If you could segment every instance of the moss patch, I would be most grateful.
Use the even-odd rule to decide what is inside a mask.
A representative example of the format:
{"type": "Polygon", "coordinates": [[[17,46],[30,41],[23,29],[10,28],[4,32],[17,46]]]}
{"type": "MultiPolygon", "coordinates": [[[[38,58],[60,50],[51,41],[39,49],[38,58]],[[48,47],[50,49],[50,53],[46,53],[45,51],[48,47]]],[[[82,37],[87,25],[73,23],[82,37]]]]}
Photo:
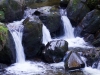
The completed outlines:
{"type": "Polygon", "coordinates": [[[4,14],[4,12],[2,11],[0,11],[0,20],[4,20],[5,19],[4,14]]]}
{"type": "Polygon", "coordinates": [[[8,29],[7,28],[3,23],[0,23],[0,42],[1,40],[0,44],[2,44],[3,48],[6,42],[8,29]]]}

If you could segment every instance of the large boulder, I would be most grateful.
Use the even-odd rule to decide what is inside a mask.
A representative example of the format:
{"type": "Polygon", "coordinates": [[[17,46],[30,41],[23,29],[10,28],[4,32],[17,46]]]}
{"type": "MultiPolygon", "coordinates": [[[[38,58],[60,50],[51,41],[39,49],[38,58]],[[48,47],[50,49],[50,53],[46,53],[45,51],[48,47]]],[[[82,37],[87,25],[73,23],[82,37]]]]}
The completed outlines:
{"type": "Polygon", "coordinates": [[[20,3],[14,0],[0,0],[0,10],[3,14],[5,18],[4,18],[0,21],[5,22],[11,22],[12,21],[21,19],[23,17],[24,9],[24,4],[21,4],[21,1],[20,3]]]}
{"type": "MultiPolygon", "coordinates": [[[[58,8],[53,6],[54,7],[50,7],[52,8],[48,11],[51,13],[47,14],[44,14],[39,16],[40,19],[45,25],[49,30],[52,37],[55,37],[63,35],[63,27],[60,14],[59,13],[59,9],[58,8]]],[[[45,11],[45,10],[44,9],[44,11],[45,11]]]]}
{"type": "Polygon", "coordinates": [[[64,60],[64,65],[66,70],[71,70],[80,69],[85,67],[85,64],[82,60],[80,56],[77,52],[71,52],[73,51],[69,52],[66,54],[65,62],[64,60]]]}
{"type": "Polygon", "coordinates": [[[97,32],[99,30],[100,26],[100,11],[95,9],[90,12],[88,13],[87,14],[83,19],[81,23],[79,25],[83,27],[83,31],[82,32],[90,33],[93,34],[97,32]]]}
{"type": "Polygon", "coordinates": [[[42,24],[40,21],[39,23],[34,21],[29,21],[28,17],[23,23],[24,23],[24,27],[23,36],[23,44],[24,50],[26,57],[26,59],[31,59],[35,57],[36,55],[37,57],[37,53],[38,55],[40,51],[41,53],[41,47],[43,46],[42,41],[42,24]]]}
{"type": "Polygon", "coordinates": [[[49,63],[60,62],[63,60],[64,56],[66,53],[67,50],[68,52],[68,45],[67,41],[61,40],[54,40],[49,42],[48,42],[44,50],[43,51],[44,60],[49,63]]]}
{"type": "MultiPolygon", "coordinates": [[[[92,10],[91,12],[87,13],[87,14],[83,19],[75,30],[76,33],[74,34],[80,35],[84,37],[85,37],[85,40],[89,42],[93,42],[94,38],[98,37],[97,36],[98,33],[99,35],[100,21],[100,11],[96,9],[92,10]],[[87,39],[87,38],[91,38],[93,40],[87,39]]],[[[96,42],[95,41],[95,43],[96,43],[96,42]]]]}
{"type": "Polygon", "coordinates": [[[72,20],[74,22],[79,23],[88,12],[90,11],[86,4],[85,4],[80,0],[70,0],[70,1],[67,7],[67,14],[70,20],[72,20]]]}
{"type": "Polygon", "coordinates": [[[15,62],[14,60],[15,60],[13,56],[13,54],[10,48],[11,46],[8,45],[8,43],[12,43],[11,41],[9,41],[9,33],[7,27],[3,23],[0,23],[0,63],[4,63],[4,64],[7,64],[10,65],[10,64],[15,62]],[[9,42],[8,41],[9,41],[9,42]]]}

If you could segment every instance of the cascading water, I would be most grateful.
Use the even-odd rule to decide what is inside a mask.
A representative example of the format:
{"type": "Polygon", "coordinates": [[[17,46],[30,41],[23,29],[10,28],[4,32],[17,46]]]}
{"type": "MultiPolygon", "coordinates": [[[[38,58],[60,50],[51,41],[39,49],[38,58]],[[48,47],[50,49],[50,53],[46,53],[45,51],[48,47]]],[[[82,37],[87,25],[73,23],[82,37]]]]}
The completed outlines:
{"type": "Polygon", "coordinates": [[[24,51],[22,44],[22,40],[23,30],[24,26],[22,24],[23,20],[19,21],[18,21],[11,23],[10,22],[7,26],[13,38],[15,43],[16,53],[16,62],[19,63],[25,62],[25,58],[24,51]]]}
{"type": "Polygon", "coordinates": [[[68,39],[75,38],[74,35],[74,29],[71,24],[67,16],[67,14],[66,10],[62,9],[60,9],[61,19],[63,21],[64,31],[64,37],[66,37],[68,39]]]}
{"type": "MultiPolygon", "coordinates": [[[[6,68],[6,69],[8,73],[5,74],[10,75],[61,75],[61,74],[65,75],[67,74],[63,74],[65,73],[60,69],[62,66],[64,70],[64,64],[63,62],[58,64],[56,63],[48,65],[47,63],[47,65],[43,63],[39,62],[35,62],[25,61],[25,58],[23,50],[23,46],[22,48],[19,47],[22,46],[22,42],[21,44],[22,38],[22,34],[23,28],[22,24],[23,20],[22,21],[12,22],[14,23],[9,23],[7,26],[12,35],[16,45],[15,48],[16,46],[16,52],[17,56],[18,56],[16,61],[19,62],[14,64],[13,65],[13,66],[6,68]],[[22,51],[23,52],[18,51],[21,49],[22,51]],[[58,67],[60,70],[57,70],[58,67]],[[60,74],[59,73],[61,71],[62,71],[60,74]],[[55,66],[56,68],[56,69],[54,68],[55,66]],[[24,63],[19,63],[22,62],[24,63]],[[45,73],[48,72],[50,73],[45,73]],[[22,53],[23,53],[22,55],[21,53],[22,53]],[[20,53],[21,55],[20,57],[20,53]],[[59,72],[57,73],[55,72],[59,72]]],[[[75,39],[74,34],[74,29],[71,24],[68,18],[67,17],[67,12],[66,14],[65,10],[61,9],[61,17],[64,27],[65,35],[59,39],[62,39],[67,40],[69,44],[69,48],[70,46],[73,47],[87,47],[85,46],[83,45],[87,45],[86,44],[82,38],[76,37],[75,39]]],[[[43,43],[46,44],[47,42],[52,40],[50,34],[49,30],[45,27],[45,26],[44,24],[42,28],[43,32],[43,43]]],[[[100,72],[91,68],[87,69],[89,68],[85,68],[83,71],[85,72],[83,73],[88,73],[85,75],[100,75],[100,72]],[[99,74],[95,74],[96,71],[99,74]]],[[[26,14],[25,18],[28,17],[30,18],[30,21],[38,21],[34,19],[36,18],[31,14],[36,10],[38,9],[28,9],[30,10],[26,10],[26,14]]],[[[47,11],[46,13],[48,14],[47,11]]]]}
{"type": "Polygon", "coordinates": [[[65,40],[69,43],[69,47],[89,47],[87,43],[82,39],[84,38],[76,37],[74,35],[74,29],[71,24],[69,18],[68,20],[66,9],[60,9],[61,19],[63,23],[64,31],[64,36],[60,37],[60,39],[64,39],[65,40]]]}
{"type": "Polygon", "coordinates": [[[45,25],[44,24],[42,28],[43,37],[43,41],[42,41],[44,45],[45,43],[45,46],[48,42],[52,40],[51,37],[49,30],[47,29],[45,25]]]}

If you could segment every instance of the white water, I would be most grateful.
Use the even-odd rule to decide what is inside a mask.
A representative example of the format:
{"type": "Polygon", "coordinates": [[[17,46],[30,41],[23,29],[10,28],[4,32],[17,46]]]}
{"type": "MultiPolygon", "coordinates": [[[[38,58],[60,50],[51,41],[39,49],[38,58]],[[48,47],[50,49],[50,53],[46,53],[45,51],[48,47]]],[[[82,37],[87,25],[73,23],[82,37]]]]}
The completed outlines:
{"type": "Polygon", "coordinates": [[[66,10],[62,9],[60,9],[61,19],[63,21],[64,31],[64,37],[66,37],[68,39],[75,38],[74,35],[74,29],[71,24],[67,16],[67,14],[66,10]]]}
{"type": "Polygon", "coordinates": [[[60,9],[61,19],[63,23],[64,31],[64,36],[60,37],[60,39],[63,39],[67,41],[68,42],[68,46],[71,47],[84,47],[82,48],[87,47],[85,48],[89,47],[88,48],[91,46],[87,46],[89,45],[82,39],[84,38],[76,37],[74,35],[74,29],[71,24],[69,18],[68,20],[66,9],[60,9]]]}
{"type": "Polygon", "coordinates": [[[23,20],[19,21],[18,21],[11,23],[10,22],[7,26],[13,38],[15,43],[16,55],[16,62],[19,63],[25,62],[25,58],[24,51],[22,44],[22,40],[23,30],[24,26],[22,24],[23,20]]]}
{"type": "MultiPolygon", "coordinates": [[[[28,62],[23,59],[23,55],[19,61],[19,58],[17,58],[17,62],[24,62],[22,63],[16,63],[14,64],[10,67],[6,68],[7,72],[7,74],[18,75],[56,75],[55,71],[54,73],[47,74],[43,74],[49,71],[51,72],[51,70],[54,71],[55,69],[51,67],[55,67],[58,68],[63,67],[64,69],[64,65],[63,61],[62,63],[56,63],[48,65],[47,63],[47,65],[41,62],[34,62],[28,61],[28,62]]],[[[73,26],[69,26],[71,25],[69,20],[66,15],[62,15],[62,20],[64,25],[69,24],[69,25],[67,28],[67,26],[63,26],[66,28],[64,28],[65,32],[65,35],[59,39],[64,39],[68,41],[69,45],[70,48],[70,46],[73,47],[86,47],[87,44],[85,43],[83,39],[78,37],[76,39],[74,36],[74,32],[73,34],[74,28],[71,27],[73,26]],[[70,27],[70,29],[73,31],[71,32],[70,33],[69,35],[69,32],[70,30],[65,30],[68,29],[69,29],[68,27],[70,27]],[[68,32],[68,36],[67,34],[68,32]],[[67,21],[69,22],[66,22],[67,21]],[[71,34],[71,37],[70,35],[71,34]]],[[[17,39],[15,39],[18,43],[15,44],[19,44],[21,45],[17,45],[18,47],[15,49],[18,49],[16,53],[20,53],[17,55],[20,56],[19,54],[24,55],[18,50],[21,49],[23,50],[23,48],[18,48],[20,47],[18,46],[22,46],[21,42],[22,38],[22,31],[23,29],[22,30],[20,29],[18,30],[18,28],[16,30],[17,25],[19,28],[20,26],[23,27],[22,25],[22,21],[18,21],[13,23],[7,24],[9,25],[8,27],[10,30],[11,34],[16,36],[12,37],[15,38],[17,37],[17,39]],[[10,24],[12,26],[9,28],[10,24]],[[17,40],[18,39],[20,38],[20,40],[17,40]],[[15,26],[13,26],[14,24],[15,26]],[[14,29],[12,28],[14,27],[14,29]],[[17,30],[18,31],[19,31],[18,33],[17,30]],[[20,32],[21,32],[21,33],[19,33],[20,32]]],[[[51,41],[51,37],[49,32],[47,28],[43,25],[43,31],[44,29],[43,33],[43,40],[44,44],[45,44],[49,41],[51,41]],[[44,39],[44,38],[48,38],[46,39],[44,39]],[[45,37],[44,36],[45,34],[45,37]]],[[[83,68],[84,73],[88,73],[85,75],[100,75],[100,74],[99,70],[95,69],[93,69],[89,67],[87,69],[87,66],[84,70],[83,68]]],[[[32,15],[31,17],[32,13],[31,11],[31,16],[29,13],[28,18],[30,15],[31,19],[30,21],[35,20],[33,16],[32,15]]]]}
{"type": "Polygon", "coordinates": [[[42,43],[46,45],[49,41],[53,41],[52,40],[49,30],[45,27],[47,26],[43,25],[42,30],[43,35],[43,39],[42,43]]]}

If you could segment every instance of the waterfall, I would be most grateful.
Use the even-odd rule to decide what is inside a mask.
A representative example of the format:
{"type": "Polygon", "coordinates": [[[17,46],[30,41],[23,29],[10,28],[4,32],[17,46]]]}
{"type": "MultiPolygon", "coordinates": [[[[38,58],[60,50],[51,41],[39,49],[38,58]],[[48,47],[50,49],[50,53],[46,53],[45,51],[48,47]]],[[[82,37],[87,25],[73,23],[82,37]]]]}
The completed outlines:
{"type": "Polygon", "coordinates": [[[60,37],[60,39],[64,39],[65,40],[69,43],[69,47],[84,47],[82,48],[87,47],[85,48],[90,47],[83,39],[84,38],[76,37],[74,35],[74,29],[71,24],[69,18],[68,20],[66,9],[60,9],[61,19],[63,23],[64,31],[64,36],[60,37]]]}
{"type": "Polygon", "coordinates": [[[67,16],[67,14],[66,10],[62,9],[60,9],[61,19],[63,21],[64,31],[65,35],[63,35],[67,38],[75,38],[74,35],[74,29],[71,24],[67,16]]]}
{"type": "Polygon", "coordinates": [[[10,22],[7,26],[13,38],[15,43],[16,55],[16,62],[19,63],[25,62],[25,58],[24,51],[22,44],[22,39],[23,31],[24,25],[23,27],[22,22],[23,20],[19,21],[18,21],[11,23],[10,22]]]}
{"type": "Polygon", "coordinates": [[[51,37],[49,30],[48,30],[44,24],[43,25],[42,29],[43,37],[43,41],[42,41],[44,45],[45,43],[45,46],[48,42],[52,40],[51,37]]]}

